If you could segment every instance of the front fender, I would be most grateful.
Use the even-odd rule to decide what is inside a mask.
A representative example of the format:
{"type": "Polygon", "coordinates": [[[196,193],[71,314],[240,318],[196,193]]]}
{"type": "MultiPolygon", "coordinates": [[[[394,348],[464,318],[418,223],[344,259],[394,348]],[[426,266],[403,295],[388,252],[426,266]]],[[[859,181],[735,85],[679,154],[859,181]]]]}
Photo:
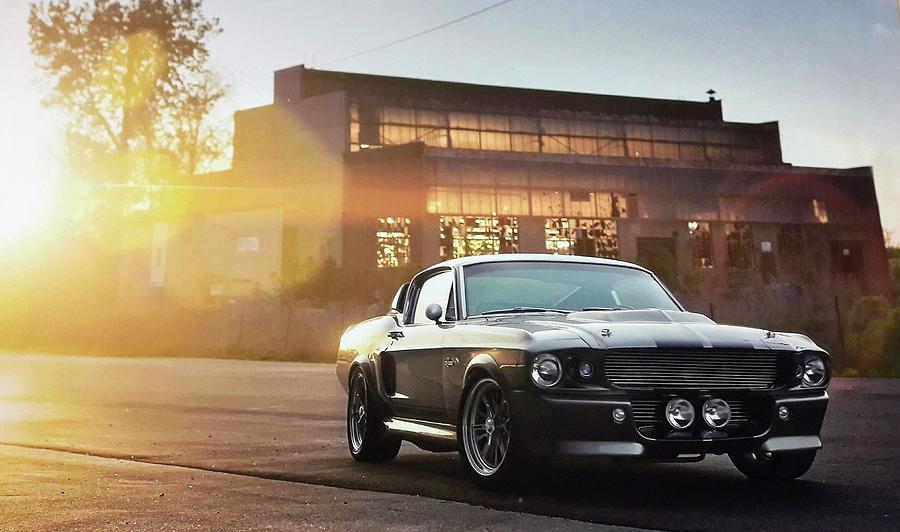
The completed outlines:
{"type": "Polygon", "coordinates": [[[390,402],[384,391],[379,367],[374,356],[367,356],[359,353],[348,366],[347,375],[344,384],[345,389],[349,388],[349,376],[357,369],[362,371],[366,379],[371,399],[377,402],[378,411],[390,415],[391,411],[390,402]]]}

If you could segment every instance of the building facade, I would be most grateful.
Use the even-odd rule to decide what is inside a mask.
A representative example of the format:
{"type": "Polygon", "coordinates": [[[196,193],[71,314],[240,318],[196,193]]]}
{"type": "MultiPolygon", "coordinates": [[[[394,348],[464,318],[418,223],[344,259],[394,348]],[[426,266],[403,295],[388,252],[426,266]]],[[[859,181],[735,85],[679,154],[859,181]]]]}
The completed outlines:
{"type": "Polygon", "coordinates": [[[371,272],[473,254],[529,252],[562,253],[618,258],[641,263],[657,271],[677,292],[711,303],[760,286],[792,297],[813,291],[837,295],[889,294],[887,260],[871,168],[838,169],[797,167],[782,161],[778,123],[747,124],[723,120],[721,100],[694,102],[532,90],[313,70],[300,66],[275,72],[274,104],[236,113],[232,184],[277,187],[283,189],[284,221],[282,264],[286,274],[329,260],[345,268],[371,272]]]}

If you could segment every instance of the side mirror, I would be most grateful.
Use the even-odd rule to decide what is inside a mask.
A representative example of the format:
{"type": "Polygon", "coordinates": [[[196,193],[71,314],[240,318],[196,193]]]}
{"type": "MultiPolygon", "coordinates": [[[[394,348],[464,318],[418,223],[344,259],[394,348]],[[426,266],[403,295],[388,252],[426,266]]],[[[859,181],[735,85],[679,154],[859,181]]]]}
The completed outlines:
{"type": "Polygon", "coordinates": [[[432,303],[427,306],[425,310],[425,314],[427,318],[433,321],[438,324],[440,324],[440,320],[443,315],[444,311],[440,305],[436,303],[432,303]]]}

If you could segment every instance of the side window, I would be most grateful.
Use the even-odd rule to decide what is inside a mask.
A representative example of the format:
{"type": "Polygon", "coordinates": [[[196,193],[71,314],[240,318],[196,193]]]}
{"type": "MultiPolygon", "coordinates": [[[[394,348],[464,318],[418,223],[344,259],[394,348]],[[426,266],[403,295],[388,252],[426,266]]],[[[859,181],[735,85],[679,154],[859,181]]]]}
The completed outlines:
{"type": "Polygon", "coordinates": [[[453,276],[451,271],[445,271],[427,279],[419,289],[414,313],[413,323],[420,324],[433,323],[425,316],[425,310],[428,305],[434,303],[438,303],[446,312],[448,300],[452,285],[453,276]]]}
{"type": "Polygon", "coordinates": [[[450,293],[449,298],[447,304],[445,308],[445,317],[446,321],[457,321],[455,287],[452,287],[450,293]]]}

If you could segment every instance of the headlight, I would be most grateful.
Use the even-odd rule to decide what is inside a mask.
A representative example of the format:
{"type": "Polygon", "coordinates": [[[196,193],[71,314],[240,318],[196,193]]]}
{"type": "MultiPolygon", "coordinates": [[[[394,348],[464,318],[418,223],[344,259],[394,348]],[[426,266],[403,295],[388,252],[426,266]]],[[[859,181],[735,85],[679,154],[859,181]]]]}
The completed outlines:
{"type": "Polygon", "coordinates": [[[827,375],[825,363],[821,356],[813,354],[808,354],[804,359],[804,368],[802,378],[803,385],[808,386],[820,386],[825,380],[827,375]]]}
{"type": "Polygon", "coordinates": [[[533,360],[531,371],[531,377],[534,383],[540,387],[547,388],[555,385],[561,380],[562,374],[562,365],[558,357],[551,354],[540,354],[533,360]]]}

